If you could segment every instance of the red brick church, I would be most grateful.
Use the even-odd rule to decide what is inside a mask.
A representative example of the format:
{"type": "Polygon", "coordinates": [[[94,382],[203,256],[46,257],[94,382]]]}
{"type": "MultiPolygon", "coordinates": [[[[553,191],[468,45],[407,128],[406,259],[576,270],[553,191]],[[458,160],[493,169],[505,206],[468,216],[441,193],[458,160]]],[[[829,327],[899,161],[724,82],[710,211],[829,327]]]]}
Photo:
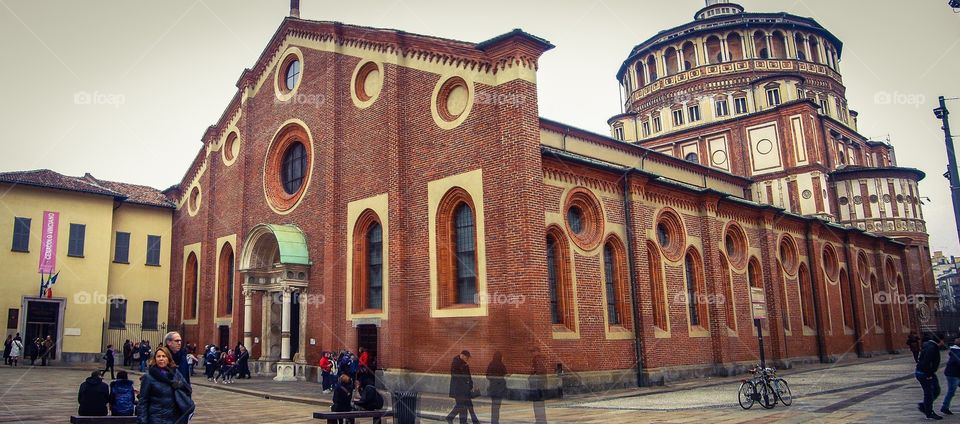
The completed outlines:
{"type": "Polygon", "coordinates": [[[188,342],[248,345],[257,371],[280,380],[316,379],[320,351],[366,348],[376,354],[383,385],[445,392],[450,357],[467,348],[476,375],[500,352],[515,398],[539,389],[551,394],[654,383],[686,376],[736,373],[759,361],[754,315],[762,316],[766,358],[782,366],[799,361],[832,361],[849,354],[874,355],[899,350],[906,335],[928,324],[928,305],[908,302],[919,294],[936,301],[917,183],[924,173],[897,165],[891,144],[869,140],[856,131],[856,113],[848,109],[839,68],[842,43],[814,20],[782,13],[748,13],[735,4],[710,0],[692,22],[661,32],[633,48],[616,75],[623,87],[623,113],[610,118],[611,138],[538,116],[537,59],[554,45],[517,29],[479,44],[341,23],[286,17],[253,65],[241,73],[234,98],[202,138],[202,147],[181,182],[166,192],[176,199],[169,322],[182,327],[188,342]]]}

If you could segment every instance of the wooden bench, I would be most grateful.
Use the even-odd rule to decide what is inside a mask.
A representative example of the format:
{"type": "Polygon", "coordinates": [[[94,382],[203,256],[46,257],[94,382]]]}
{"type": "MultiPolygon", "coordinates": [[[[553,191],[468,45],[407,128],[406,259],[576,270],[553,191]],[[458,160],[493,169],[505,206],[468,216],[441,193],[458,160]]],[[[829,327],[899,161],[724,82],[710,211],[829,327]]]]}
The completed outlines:
{"type": "Polygon", "coordinates": [[[383,409],[379,410],[370,410],[338,412],[328,411],[314,412],[313,418],[318,419],[327,419],[330,424],[334,423],[338,420],[362,418],[372,418],[374,424],[378,424],[381,422],[381,418],[395,416],[393,410],[387,409],[383,409]]]}
{"type": "Polygon", "coordinates": [[[137,416],[70,416],[70,424],[137,424],[137,416]]]}

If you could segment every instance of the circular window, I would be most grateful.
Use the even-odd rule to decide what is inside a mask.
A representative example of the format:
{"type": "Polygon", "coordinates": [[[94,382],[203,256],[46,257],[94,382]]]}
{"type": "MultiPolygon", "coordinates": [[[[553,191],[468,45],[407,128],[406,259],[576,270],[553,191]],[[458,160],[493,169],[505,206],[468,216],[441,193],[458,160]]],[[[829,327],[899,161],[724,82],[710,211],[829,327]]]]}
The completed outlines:
{"type": "Polygon", "coordinates": [[[849,201],[849,200],[847,197],[843,196],[838,199],[840,205],[843,206],[848,205],[849,201]]]}
{"type": "Polygon", "coordinates": [[[301,72],[301,65],[299,59],[293,58],[284,66],[284,73],[285,77],[283,86],[287,92],[294,90],[300,80],[301,72]]]}
{"type": "Polygon", "coordinates": [[[680,260],[684,251],[685,241],[685,231],[679,214],[671,208],[664,208],[659,214],[656,221],[656,237],[664,255],[668,260],[676,262],[680,260]]]}
{"type": "Polygon", "coordinates": [[[460,76],[453,76],[445,80],[441,80],[435,88],[431,105],[433,116],[437,125],[444,129],[451,129],[460,125],[467,117],[472,109],[473,97],[473,86],[460,76]]]}
{"type": "Polygon", "coordinates": [[[876,203],[878,202],[878,198],[877,195],[870,195],[869,197],[869,201],[872,203],[876,203]]]}
{"type": "Polygon", "coordinates": [[[362,101],[368,101],[379,94],[381,87],[382,80],[380,70],[376,63],[372,62],[367,62],[359,68],[354,87],[357,97],[362,101]]]}
{"type": "Polygon", "coordinates": [[[884,194],[882,198],[884,203],[890,203],[891,201],[891,196],[888,194],[884,194]]]}
{"type": "Polygon", "coordinates": [[[288,213],[299,203],[309,182],[312,166],[312,150],[309,136],[305,128],[298,123],[287,123],[277,134],[267,150],[266,162],[263,177],[265,195],[270,206],[276,213],[288,213]]]}
{"type": "Polygon", "coordinates": [[[809,190],[803,190],[801,194],[801,196],[805,199],[810,199],[812,196],[812,192],[809,190]]]}
{"type": "Polygon", "coordinates": [[[712,160],[714,164],[718,165],[722,165],[723,164],[727,161],[727,157],[725,152],[722,150],[718,150],[713,152],[712,156],[712,160]]]}
{"type": "Polygon", "coordinates": [[[824,245],[822,253],[823,269],[826,276],[830,281],[835,281],[839,276],[839,266],[838,257],[834,248],[833,245],[828,243],[824,245]]]}
{"type": "Polygon", "coordinates": [[[860,195],[856,195],[855,197],[854,195],[854,203],[858,205],[862,203],[862,198],[860,195]]]}
{"type": "Polygon", "coordinates": [[[730,222],[724,235],[724,246],[729,262],[734,268],[741,269],[746,265],[748,245],[746,236],[742,228],[735,223],[730,222]]]}
{"type": "Polygon", "coordinates": [[[699,163],[699,158],[697,153],[692,152],[685,155],[685,160],[689,162],[695,163],[699,163]]]}
{"type": "Polygon", "coordinates": [[[591,250],[598,246],[604,230],[604,216],[598,200],[589,190],[579,187],[571,190],[567,197],[565,210],[567,228],[575,244],[584,250],[591,250]]]}
{"type": "Polygon", "coordinates": [[[227,137],[222,148],[223,159],[226,165],[230,165],[235,162],[239,154],[240,143],[238,135],[236,131],[232,131],[227,137]]]}
{"type": "Polygon", "coordinates": [[[781,240],[779,245],[778,252],[781,265],[785,273],[791,276],[795,275],[798,270],[799,262],[797,246],[794,239],[788,235],[784,235],[781,240]]]}
{"type": "Polygon", "coordinates": [[[897,202],[900,203],[904,203],[904,196],[902,194],[898,194],[896,197],[897,202]]]}
{"type": "Polygon", "coordinates": [[[192,216],[196,215],[199,209],[202,198],[202,196],[199,185],[194,185],[190,191],[187,202],[188,209],[188,213],[192,216]]]}

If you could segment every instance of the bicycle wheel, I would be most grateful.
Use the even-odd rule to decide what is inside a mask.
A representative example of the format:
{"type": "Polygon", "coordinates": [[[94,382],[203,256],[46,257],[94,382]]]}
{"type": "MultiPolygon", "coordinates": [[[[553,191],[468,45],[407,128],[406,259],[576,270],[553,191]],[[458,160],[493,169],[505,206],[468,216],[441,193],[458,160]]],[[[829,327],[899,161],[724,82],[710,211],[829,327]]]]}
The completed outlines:
{"type": "Polygon", "coordinates": [[[738,400],[741,407],[746,410],[751,408],[754,404],[757,398],[756,393],[756,387],[752,382],[748,381],[743,381],[738,391],[738,400]]]}
{"type": "Polygon", "coordinates": [[[777,396],[780,400],[785,406],[790,406],[793,400],[791,392],[789,386],[786,381],[781,378],[776,378],[773,382],[775,390],[777,396]]]}
{"type": "Polygon", "coordinates": [[[756,389],[759,395],[759,401],[761,406],[765,409],[772,409],[776,404],[776,395],[774,391],[769,382],[765,381],[761,381],[756,384],[756,389]]]}

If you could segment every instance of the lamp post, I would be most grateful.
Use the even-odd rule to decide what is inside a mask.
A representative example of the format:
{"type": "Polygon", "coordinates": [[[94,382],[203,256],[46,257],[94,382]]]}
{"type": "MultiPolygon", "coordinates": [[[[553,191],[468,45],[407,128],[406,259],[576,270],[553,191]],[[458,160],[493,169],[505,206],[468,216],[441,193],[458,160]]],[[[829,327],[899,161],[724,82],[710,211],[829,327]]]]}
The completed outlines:
{"type": "Polygon", "coordinates": [[[939,107],[934,109],[935,116],[942,121],[942,128],[944,132],[948,163],[948,174],[955,218],[955,225],[957,226],[958,240],[960,240],[960,174],[958,174],[956,155],[948,121],[949,112],[945,104],[945,97],[939,96],[939,107]]]}

